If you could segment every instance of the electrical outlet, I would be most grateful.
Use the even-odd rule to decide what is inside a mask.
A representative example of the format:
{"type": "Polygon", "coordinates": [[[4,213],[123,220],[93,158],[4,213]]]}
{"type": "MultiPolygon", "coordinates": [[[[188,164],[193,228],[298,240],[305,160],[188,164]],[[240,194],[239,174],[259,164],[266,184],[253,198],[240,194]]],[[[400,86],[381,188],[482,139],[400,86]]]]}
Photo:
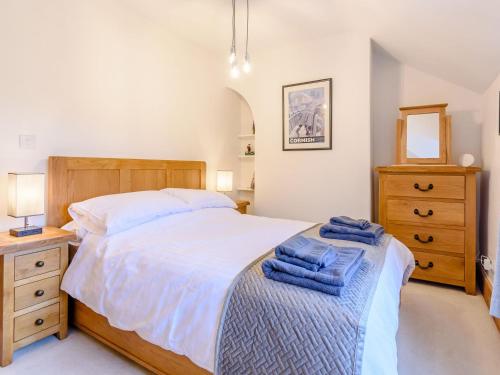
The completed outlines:
{"type": "Polygon", "coordinates": [[[484,255],[481,255],[480,260],[480,262],[484,270],[487,271],[493,270],[493,264],[492,260],[488,257],[484,255]]]}
{"type": "Polygon", "coordinates": [[[36,135],[19,135],[19,147],[20,149],[29,150],[35,150],[36,148],[36,135]]]}

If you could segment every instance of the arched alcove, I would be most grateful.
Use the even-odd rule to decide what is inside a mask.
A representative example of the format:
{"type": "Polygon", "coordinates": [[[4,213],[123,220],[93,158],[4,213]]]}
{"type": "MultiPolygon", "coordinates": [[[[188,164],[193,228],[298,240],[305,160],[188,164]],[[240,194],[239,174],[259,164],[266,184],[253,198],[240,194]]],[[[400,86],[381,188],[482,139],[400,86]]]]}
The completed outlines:
{"type": "Polygon", "coordinates": [[[237,145],[237,153],[235,156],[238,160],[238,170],[234,170],[234,179],[233,184],[235,192],[235,196],[239,199],[250,201],[249,212],[253,212],[254,205],[255,169],[255,126],[254,117],[250,106],[247,100],[238,92],[231,88],[227,88],[228,92],[238,98],[233,103],[238,103],[239,108],[235,109],[239,112],[239,121],[234,125],[238,130],[237,139],[233,140],[237,145]]]}

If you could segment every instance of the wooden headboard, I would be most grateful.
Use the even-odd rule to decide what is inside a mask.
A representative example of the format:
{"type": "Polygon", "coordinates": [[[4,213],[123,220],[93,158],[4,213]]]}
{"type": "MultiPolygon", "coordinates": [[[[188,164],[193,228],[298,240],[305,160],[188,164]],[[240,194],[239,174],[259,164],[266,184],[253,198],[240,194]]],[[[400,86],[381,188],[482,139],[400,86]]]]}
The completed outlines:
{"type": "Polygon", "coordinates": [[[136,159],[67,157],[50,156],[48,166],[48,214],[47,221],[48,225],[59,227],[70,221],[67,209],[71,203],[102,195],[147,190],[156,190],[168,187],[199,189],[206,189],[206,163],[201,161],[148,160],[136,159]]]}

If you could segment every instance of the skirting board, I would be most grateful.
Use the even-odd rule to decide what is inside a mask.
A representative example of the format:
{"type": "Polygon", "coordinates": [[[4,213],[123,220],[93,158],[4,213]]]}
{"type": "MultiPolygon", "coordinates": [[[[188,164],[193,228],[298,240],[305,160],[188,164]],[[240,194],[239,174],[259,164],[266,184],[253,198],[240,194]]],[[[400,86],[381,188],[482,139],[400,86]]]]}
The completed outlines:
{"type": "MultiPolygon", "coordinates": [[[[481,273],[483,281],[483,296],[488,307],[490,309],[490,305],[492,293],[492,288],[493,290],[492,284],[489,278],[485,275],[484,271],[481,270],[481,273]]],[[[496,318],[497,317],[492,317],[496,325],[498,330],[500,331],[500,319],[496,318]]]]}

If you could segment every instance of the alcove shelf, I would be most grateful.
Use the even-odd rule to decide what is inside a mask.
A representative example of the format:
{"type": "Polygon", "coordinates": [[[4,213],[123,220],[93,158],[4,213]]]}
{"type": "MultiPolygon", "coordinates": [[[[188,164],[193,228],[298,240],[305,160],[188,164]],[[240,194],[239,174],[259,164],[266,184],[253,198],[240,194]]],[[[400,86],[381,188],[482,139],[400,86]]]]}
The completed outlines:
{"type": "Polygon", "coordinates": [[[239,117],[237,123],[238,128],[234,130],[235,143],[237,144],[236,160],[238,166],[235,170],[235,193],[236,199],[245,200],[251,202],[247,209],[247,213],[252,214],[254,211],[254,188],[255,164],[255,155],[245,155],[249,150],[255,153],[255,143],[256,139],[254,118],[250,107],[246,100],[237,93],[239,105],[239,117]]]}

